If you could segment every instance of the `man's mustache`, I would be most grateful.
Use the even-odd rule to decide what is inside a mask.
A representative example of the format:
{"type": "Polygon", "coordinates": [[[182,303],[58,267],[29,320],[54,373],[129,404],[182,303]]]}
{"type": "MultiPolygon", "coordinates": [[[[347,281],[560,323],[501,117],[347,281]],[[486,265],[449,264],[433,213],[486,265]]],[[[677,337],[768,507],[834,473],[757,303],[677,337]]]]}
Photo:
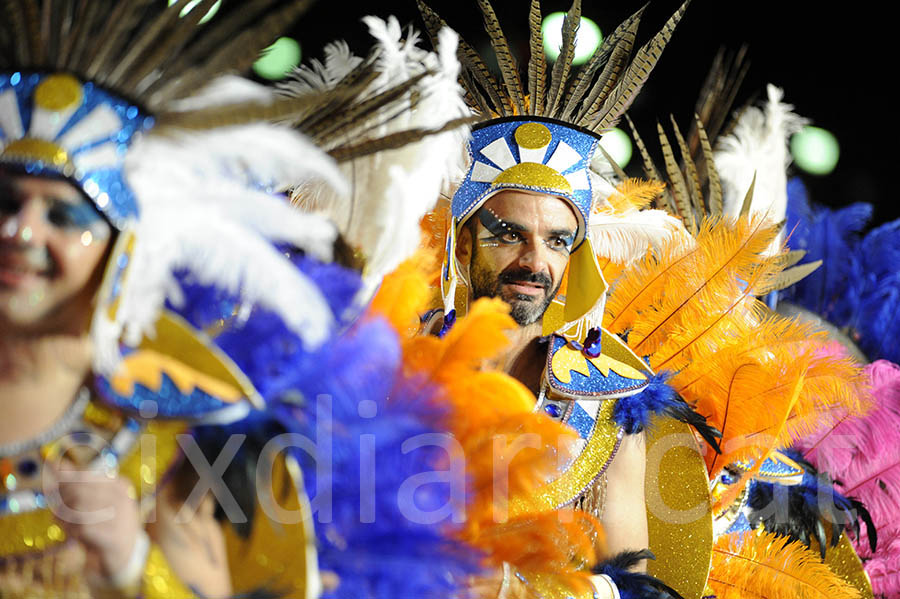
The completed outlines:
{"type": "Polygon", "coordinates": [[[50,271],[54,266],[54,262],[45,247],[35,247],[16,245],[0,244],[0,253],[7,254],[16,254],[24,261],[26,266],[31,269],[37,271],[50,271]]]}
{"type": "Polygon", "coordinates": [[[523,269],[517,269],[515,270],[505,271],[498,276],[499,283],[504,284],[512,284],[524,282],[542,285],[545,289],[549,289],[552,283],[551,279],[546,273],[540,272],[534,272],[523,269]]]}

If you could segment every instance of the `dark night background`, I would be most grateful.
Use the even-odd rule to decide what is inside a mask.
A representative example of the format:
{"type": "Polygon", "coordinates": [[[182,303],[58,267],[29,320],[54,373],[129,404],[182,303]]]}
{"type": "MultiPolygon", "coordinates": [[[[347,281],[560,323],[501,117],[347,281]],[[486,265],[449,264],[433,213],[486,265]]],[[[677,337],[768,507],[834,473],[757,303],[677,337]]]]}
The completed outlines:
{"type": "MultiPolygon", "coordinates": [[[[841,153],[836,170],[825,176],[802,175],[815,202],[836,206],[862,200],[876,205],[875,223],[900,217],[900,209],[888,188],[894,152],[886,147],[895,116],[887,89],[894,77],[896,50],[889,48],[896,35],[891,20],[876,9],[865,14],[861,10],[876,4],[862,2],[857,10],[838,4],[790,0],[774,1],[694,0],[647,84],[629,112],[645,138],[652,143],[656,122],[672,113],[683,128],[688,126],[701,84],[719,47],[737,51],[743,43],[749,46],[750,71],[737,98],[737,105],[763,95],[768,81],[785,89],[785,101],[795,106],[795,111],[838,136],[841,153]]],[[[303,48],[303,61],[322,56],[322,47],[331,40],[346,39],[357,53],[364,53],[371,43],[360,17],[371,14],[383,17],[395,15],[401,24],[423,29],[413,0],[395,0],[362,4],[332,0],[318,0],[293,30],[303,48]]],[[[430,5],[470,43],[483,53],[488,43],[475,0],[430,0],[430,5]]],[[[528,0],[494,0],[493,4],[521,66],[527,59],[527,22],[528,0]]],[[[605,35],[644,3],[635,0],[583,1],[583,14],[596,22],[605,35]]],[[[651,0],[642,20],[638,44],[653,36],[681,3],[677,0],[651,0]]],[[[568,0],[543,0],[543,14],[569,9],[568,0]]],[[[627,171],[640,176],[640,161],[636,152],[627,171]]]]}

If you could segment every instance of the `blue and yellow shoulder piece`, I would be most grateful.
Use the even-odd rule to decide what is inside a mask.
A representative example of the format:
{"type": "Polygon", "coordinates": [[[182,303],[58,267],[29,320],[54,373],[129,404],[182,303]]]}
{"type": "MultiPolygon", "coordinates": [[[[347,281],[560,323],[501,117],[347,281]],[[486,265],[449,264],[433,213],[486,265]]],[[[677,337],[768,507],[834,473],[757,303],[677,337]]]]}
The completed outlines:
{"type": "MultiPolygon", "coordinates": [[[[753,478],[765,482],[786,485],[796,485],[802,483],[805,472],[804,468],[795,461],[780,451],[774,451],[767,457],[753,478]]],[[[742,474],[751,471],[756,464],[753,460],[734,462],[731,467],[742,474]]]]}
{"type": "Polygon", "coordinates": [[[649,384],[652,374],[648,366],[627,347],[617,336],[601,329],[599,341],[589,339],[582,344],[555,334],[551,336],[545,372],[546,383],[554,393],[569,399],[611,399],[633,395],[640,392],[649,384]]]}
{"type": "MultiPolygon", "coordinates": [[[[168,304],[156,322],[152,334],[145,334],[139,344],[133,347],[120,343],[122,357],[114,373],[98,374],[95,380],[95,389],[104,401],[133,414],[139,412],[145,417],[205,421],[212,419],[231,421],[245,416],[250,407],[262,407],[262,400],[248,376],[215,341],[216,330],[201,328],[201,324],[189,314],[193,301],[185,301],[182,309],[168,304]]],[[[99,304],[108,319],[114,322],[120,309],[121,290],[129,275],[136,238],[134,232],[121,233],[114,247],[98,297],[99,304]]],[[[221,302],[214,308],[220,316],[233,314],[239,302],[233,301],[227,307],[221,302]]],[[[178,279],[183,295],[190,296],[190,291],[184,281],[178,279]]]]}

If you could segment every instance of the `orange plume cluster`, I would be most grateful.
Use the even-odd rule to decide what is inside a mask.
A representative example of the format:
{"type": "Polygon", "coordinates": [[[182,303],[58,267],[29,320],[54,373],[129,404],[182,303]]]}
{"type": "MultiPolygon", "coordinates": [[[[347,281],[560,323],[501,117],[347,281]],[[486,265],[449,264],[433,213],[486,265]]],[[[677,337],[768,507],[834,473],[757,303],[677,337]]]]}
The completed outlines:
{"type": "Polygon", "coordinates": [[[607,327],[615,332],[628,334],[628,345],[640,355],[649,356],[651,367],[675,372],[670,384],[714,426],[722,431],[723,455],[708,454],[707,464],[712,478],[731,461],[764,458],[774,447],[790,443],[791,438],[810,431],[821,417],[842,410],[859,411],[863,387],[861,371],[850,359],[824,350],[827,339],[811,326],[773,314],[756,298],[768,292],[788,263],[783,253],[772,254],[770,248],[779,228],[759,216],[746,215],[733,222],[705,220],[693,246],[673,240],[616,281],[608,301],[607,327]]]}
{"type": "Polygon", "coordinates": [[[427,291],[415,290],[427,285],[428,276],[422,272],[432,262],[419,256],[416,264],[406,264],[385,279],[369,311],[387,316],[401,334],[405,367],[409,377],[440,389],[436,399],[446,409],[441,426],[453,434],[464,461],[471,499],[466,508],[466,520],[457,533],[459,539],[483,551],[488,566],[498,568],[505,562],[520,572],[561,575],[573,591],[585,586],[586,576],[583,566],[597,560],[595,539],[599,534],[599,523],[584,512],[556,512],[507,515],[507,506],[524,494],[530,494],[554,477],[560,464],[568,460],[575,437],[574,431],[534,411],[535,397],[525,386],[506,374],[489,368],[500,352],[509,342],[505,332],[515,327],[505,303],[498,299],[477,301],[444,338],[411,335],[409,325],[426,306],[427,291]]]}
{"type": "Polygon", "coordinates": [[[722,535],[713,550],[712,567],[708,583],[718,599],[793,599],[799,597],[811,599],[855,599],[861,596],[859,591],[836,575],[820,558],[801,543],[773,533],[759,532],[747,532],[742,534],[722,535]]]}

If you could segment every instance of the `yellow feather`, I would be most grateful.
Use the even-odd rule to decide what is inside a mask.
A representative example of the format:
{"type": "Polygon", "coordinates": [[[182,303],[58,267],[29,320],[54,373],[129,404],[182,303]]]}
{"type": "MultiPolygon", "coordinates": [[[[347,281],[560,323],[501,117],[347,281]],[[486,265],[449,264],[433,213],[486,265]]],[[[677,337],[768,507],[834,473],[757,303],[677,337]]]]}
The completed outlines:
{"type": "Polygon", "coordinates": [[[735,301],[734,292],[740,287],[736,283],[752,281],[758,286],[775,274],[773,269],[765,271],[761,267],[767,263],[762,254],[769,248],[777,233],[777,227],[757,216],[743,217],[731,226],[726,223],[703,222],[697,238],[697,250],[689,260],[682,261],[676,271],[671,273],[657,302],[637,318],[629,337],[629,345],[641,356],[655,353],[671,331],[692,314],[711,312],[707,302],[720,299],[727,307],[735,301]]]}
{"type": "Polygon", "coordinates": [[[722,535],[714,548],[709,584],[719,599],[751,599],[755,598],[776,599],[858,599],[860,592],[838,576],[811,551],[799,542],[767,532],[748,532],[741,535],[722,535]]]}
{"type": "Polygon", "coordinates": [[[607,199],[607,205],[596,204],[595,210],[602,210],[609,213],[620,215],[644,208],[665,190],[665,183],[653,180],[644,180],[637,178],[628,178],[616,187],[616,193],[611,194],[607,199]]]}

